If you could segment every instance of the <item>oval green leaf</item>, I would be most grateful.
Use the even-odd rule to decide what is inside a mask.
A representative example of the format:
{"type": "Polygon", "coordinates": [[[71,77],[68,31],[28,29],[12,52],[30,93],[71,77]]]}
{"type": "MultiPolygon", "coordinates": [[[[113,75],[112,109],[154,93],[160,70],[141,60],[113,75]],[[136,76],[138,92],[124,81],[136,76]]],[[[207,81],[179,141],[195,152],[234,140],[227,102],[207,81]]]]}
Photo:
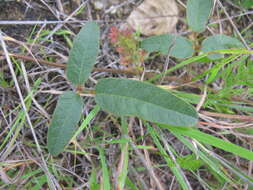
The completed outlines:
{"type": "Polygon", "coordinates": [[[193,31],[197,32],[201,32],[205,30],[208,19],[211,13],[211,11],[213,4],[213,0],[188,0],[187,3],[187,7],[186,11],[187,15],[187,20],[188,24],[193,31]]]}
{"type": "MultiPolygon", "coordinates": [[[[217,50],[227,49],[236,48],[244,48],[244,46],[238,39],[228,36],[221,34],[216,34],[218,35],[214,35],[207,38],[202,42],[202,48],[201,50],[206,53],[209,52],[217,50]]],[[[217,54],[212,54],[208,55],[208,58],[213,60],[216,59],[223,58],[224,56],[223,54],[219,54],[215,53],[217,54]]]]}
{"type": "Polygon", "coordinates": [[[120,116],[137,116],[145,120],[157,123],[174,125],[177,126],[194,126],[198,121],[197,114],[194,108],[190,105],[174,95],[166,91],[151,84],[144,82],[136,81],[125,79],[117,79],[109,78],[100,80],[96,86],[96,95],[95,99],[97,103],[101,108],[114,114],[120,116]]]}
{"type": "Polygon", "coordinates": [[[47,140],[47,146],[50,153],[54,156],[58,155],[60,153],[64,150],[64,148],[68,143],[71,139],[75,132],[76,127],[81,117],[82,110],[83,106],[83,102],[80,96],[73,92],[68,91],[60,95],[55,111],[54,111],[52,120],[48,131],[47,140]]]}
{"type": "Polygon", "coordinates": [[[178,58],[186,58],[192,56],[193,52],[194,52],[193,48],[193,44],[186,38],[179,36],[171,34],[166,34],[162,35],[152,36],[145,39],[141,42],[141,48],[142,48],[148,52],[154,52],[156,51],[161,53],[165,55],[169,53],[170,53],[171,56],[178,58]]]}
{"type": "Polygon", "coordinates": [[[91,72],[93,67],[96,62],[96,58],[98,54],[99,48],[99,41],[100,31],[98,25],[94,22],[89,22],[85,24],[85,25],[80,31],[74,40],[73,45],[73,47],[70,52],[69,59],[67,65],[67,78],[75,85],[80,85],[86,82],[86,81],[90,75],[91,72]]]}

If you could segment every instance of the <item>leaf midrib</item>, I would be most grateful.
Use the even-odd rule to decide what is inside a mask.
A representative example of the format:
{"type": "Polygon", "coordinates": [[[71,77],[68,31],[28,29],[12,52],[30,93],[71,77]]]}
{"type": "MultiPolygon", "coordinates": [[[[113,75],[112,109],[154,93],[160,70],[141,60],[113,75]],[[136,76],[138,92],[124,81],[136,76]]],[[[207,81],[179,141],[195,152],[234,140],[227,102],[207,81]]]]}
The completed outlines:
{"type": "MultiPolygon", "coordinates": [[[[125,96],[112,94],[102,93],[98,93],[99,96],[99,94],[103,95],[112,96],[116,96],[116,97],[118,96],[126,99],[128,98],[134,100],[135,100],[149,104],[154,105],[163,109],[166,109],[171,110],[178,113],[189,117],[194,118],[193,116],[187,115],[172,109],[169,109],[163,106],[152,103],[145,101],[132,97],[125,96]]],[[[189,107],[191,105],[185,102],[187,104],[188,104],[189,107]]],[[[181,99],[180,101],[182,101],[181,99]]]]}

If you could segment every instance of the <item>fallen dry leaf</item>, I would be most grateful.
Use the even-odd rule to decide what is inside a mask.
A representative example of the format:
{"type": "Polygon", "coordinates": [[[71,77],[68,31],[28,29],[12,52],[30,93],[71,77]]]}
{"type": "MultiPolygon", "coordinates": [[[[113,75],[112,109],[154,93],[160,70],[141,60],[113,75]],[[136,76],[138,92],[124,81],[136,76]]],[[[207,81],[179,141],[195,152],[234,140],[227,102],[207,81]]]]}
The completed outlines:
{"type": "Polygon", "coordinates": [[[140,30],[141,33],[148,36],[152,35],[156,35],[168,33],[173,32],[175,29],[176,24],[178,20],[178,8],[176,3],[175,0],[146,0],[136,8],[130,15],[127,19],[127,22],[130,27],[137,31],[140,30]]]}

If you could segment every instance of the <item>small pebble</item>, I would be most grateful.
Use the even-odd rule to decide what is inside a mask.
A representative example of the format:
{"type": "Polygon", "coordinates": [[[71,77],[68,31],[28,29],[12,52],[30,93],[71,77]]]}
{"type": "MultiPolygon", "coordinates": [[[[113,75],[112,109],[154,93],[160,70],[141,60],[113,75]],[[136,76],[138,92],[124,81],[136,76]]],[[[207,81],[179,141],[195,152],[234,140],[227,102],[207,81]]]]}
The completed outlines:
{"type": "Polygon", "coordinates": [[[104,4],[103,3],[99,1],[95,1],[94,4],[94,8],[97,10],[102,10],[104,8],[104,4]]]}
{"type": "Polygon", "coordinates": [[[110,10],[111,15],[112,14],[116,14],[117,12],[117,8],[113,5],[112,5],[109,10],[110,10]]]}

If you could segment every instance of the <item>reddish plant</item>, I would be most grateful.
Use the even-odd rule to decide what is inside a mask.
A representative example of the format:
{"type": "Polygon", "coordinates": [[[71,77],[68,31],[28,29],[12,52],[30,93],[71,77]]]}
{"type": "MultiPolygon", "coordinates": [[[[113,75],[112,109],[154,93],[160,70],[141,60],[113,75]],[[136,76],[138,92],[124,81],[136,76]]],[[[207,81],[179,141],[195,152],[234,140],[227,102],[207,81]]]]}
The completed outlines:
{"type": "Polygon", "coordinates": [[[120,57],[120,64],[127,66],[131,66],[135,65],[136,66],[140,66],[144,61],[146,57],[147,53],[139,47],[140,40],[136,34],[131,30],[127,28],[128,29],[123,29],[121,30],[114,26],[110,27],[110,32],[108,36],[110,40],[111,43],[116,47],[116,51],[119,53],[120,57]]]}
{"type": "Polygon", "coordinates": [[[110,32],[108,36],[109,36],[109,40],[110,39],[112,44],[115,44],[117,41],[119,35],[117,34],[119,34],[119,30],[114,26],[113,25],[110,29],[110,32]]]}

